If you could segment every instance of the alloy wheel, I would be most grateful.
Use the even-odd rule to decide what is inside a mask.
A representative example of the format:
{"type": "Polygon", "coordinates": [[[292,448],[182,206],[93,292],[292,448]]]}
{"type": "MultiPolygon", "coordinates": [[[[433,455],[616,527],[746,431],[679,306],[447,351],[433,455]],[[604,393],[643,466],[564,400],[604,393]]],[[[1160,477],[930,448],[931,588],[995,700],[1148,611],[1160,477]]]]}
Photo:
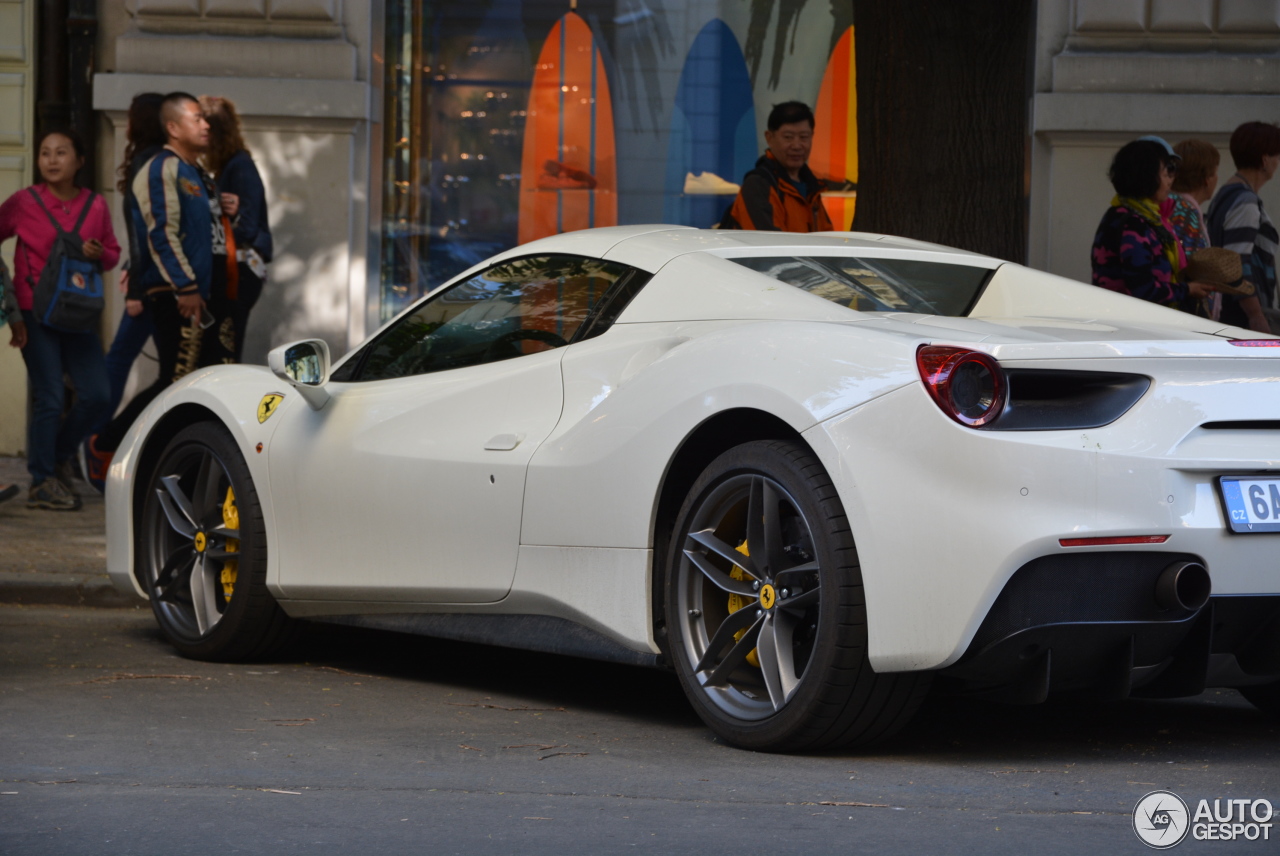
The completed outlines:
{"type": "Polygon", "coordinates": [[[687,657],[704,692],[723,712],[742,720],[762,720],[774,715],[791,700],[804,677],[814,649],[822,592],[811,529],[794,498],[774,479],[755,473],[731,476],[714,488],[694,511],[681,548],[677,596],[687,657]]]}
{"type": "Polygon", "coordinates": [[[148,589],[158,611],[162,611],[169,627],[180,636],[193,641],[207,636],[223,618],[233,593],[238,573],[240,545],[239,515],[227,467],[210,448],[200,444],[190,444],[173,450],[161,463],[162,473],[155,483],[154,495],[146,504],[144,527],[148,542],[146,568],[148,589]]]}

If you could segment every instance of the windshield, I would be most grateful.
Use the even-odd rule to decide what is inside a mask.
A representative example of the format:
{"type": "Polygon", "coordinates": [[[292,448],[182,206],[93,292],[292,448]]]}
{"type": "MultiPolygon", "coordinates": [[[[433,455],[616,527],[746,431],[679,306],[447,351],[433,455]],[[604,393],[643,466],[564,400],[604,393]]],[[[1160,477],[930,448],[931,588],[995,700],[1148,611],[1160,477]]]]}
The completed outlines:
{"type": "Polygon", "coordinates": [[[993,271],[985,268],[935,262],[894,259],[862,259],[844,256],[805,257],[785,256],[731,258],[735,263],[838,304],[860,312],[903,312],[958,317],[966,315],[993,271]]]}

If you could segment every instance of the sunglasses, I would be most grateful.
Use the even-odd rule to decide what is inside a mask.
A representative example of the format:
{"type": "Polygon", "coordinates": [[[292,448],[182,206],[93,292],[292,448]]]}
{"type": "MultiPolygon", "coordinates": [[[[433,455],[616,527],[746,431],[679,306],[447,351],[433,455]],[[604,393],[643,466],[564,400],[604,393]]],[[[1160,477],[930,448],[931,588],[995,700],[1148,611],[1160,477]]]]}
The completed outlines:
{"type": "Polygon", "coordinates": [[[1164,169],[1171,175],[1176,175],[1178,168],[1178,163],[1175,161],[1165,161],[1163,164],[1164,169]]]}

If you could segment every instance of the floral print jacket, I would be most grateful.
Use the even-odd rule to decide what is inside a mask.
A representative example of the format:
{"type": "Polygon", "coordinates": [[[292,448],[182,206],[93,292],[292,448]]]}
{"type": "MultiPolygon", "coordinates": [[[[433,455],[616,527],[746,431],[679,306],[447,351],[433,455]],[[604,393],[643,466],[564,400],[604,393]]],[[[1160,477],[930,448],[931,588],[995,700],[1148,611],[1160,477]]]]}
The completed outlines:
{"type": "Polygon", "coordinates": [[[1210,242],[1202,211],[1198,203],[1186,194],[1171,194],[1173,205],[1168,218],[1182,246],[1184,254],[1188,260],[1199,250],[1210,247],[1210,242]]]}
{"type": "Polygon", "coordinates": [[[1141,299],[1176,308],[1187,295],[1186,286],[1178,281],[1167,257],[1159,234],[1154,226],[1141,216],[1123,205],[1110,207],[1103,216],[1094,239],[1091,256],[1093,284],[1141,299]]]}

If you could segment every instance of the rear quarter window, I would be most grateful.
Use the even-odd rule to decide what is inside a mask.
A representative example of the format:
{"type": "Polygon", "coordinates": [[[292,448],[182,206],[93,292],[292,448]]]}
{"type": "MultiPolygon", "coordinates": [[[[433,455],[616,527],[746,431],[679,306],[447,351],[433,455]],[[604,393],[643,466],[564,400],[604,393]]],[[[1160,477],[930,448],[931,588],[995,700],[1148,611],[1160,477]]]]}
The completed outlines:
{"type": "Polygon", "coordinates": [[[865,259],[843,256],[770,256],[730,258],[730,261],[827,300],[860,312],[902,312],[957,317],[966,316],[994,271],[986,268],[928,261],[889,259],[865,259]]]}

